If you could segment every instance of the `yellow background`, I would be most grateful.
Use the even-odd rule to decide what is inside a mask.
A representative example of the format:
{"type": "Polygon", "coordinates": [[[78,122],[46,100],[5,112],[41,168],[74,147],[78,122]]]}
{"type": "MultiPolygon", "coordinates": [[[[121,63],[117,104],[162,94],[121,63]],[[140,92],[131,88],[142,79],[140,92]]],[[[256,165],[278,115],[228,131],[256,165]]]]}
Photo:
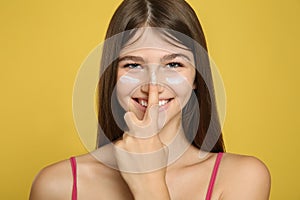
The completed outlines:
{"type": "MultiPolygon", "coordinates": [[[[120,1],[91,1],[66,0],[60,1],[13,0],[0,2],[0,43],[1,47],[0,92],[0,131],[1,135],[0,148],[1,167],[0,174],[0,199],[28,199],[31,182],[39,170],[49,164],[79,154],[86,152],[76,132],[72,116],[72,91],[77,71],[85,58],[94,47],[102,41],[110,18],[120,1]]],[[[225,84],[227,95],[227,111],[224,130],[224,134],[227,150],[235,153],[253,155],[264,161],[271,171],[272,179],[271,200],[299,200],[300,161],[299,157],[300,145],[299,95],[300,41],[300,0],[277,1],[262,0],[189,0],[200,18],[206,34],[210,53],[220,70],[225,84]]]]}

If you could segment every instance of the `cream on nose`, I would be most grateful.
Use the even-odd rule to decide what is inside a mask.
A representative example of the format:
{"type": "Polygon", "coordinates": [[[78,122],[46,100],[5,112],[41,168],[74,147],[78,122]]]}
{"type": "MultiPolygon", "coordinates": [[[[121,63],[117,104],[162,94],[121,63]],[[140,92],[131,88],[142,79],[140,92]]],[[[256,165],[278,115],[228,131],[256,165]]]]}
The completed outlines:
{"type": "Polygon", "coordinates": [[[152,71],[150,79],[150,83],[153,84],[155,84],[156,86],[157,82],[157,76],[155,71],[152,71]]]}

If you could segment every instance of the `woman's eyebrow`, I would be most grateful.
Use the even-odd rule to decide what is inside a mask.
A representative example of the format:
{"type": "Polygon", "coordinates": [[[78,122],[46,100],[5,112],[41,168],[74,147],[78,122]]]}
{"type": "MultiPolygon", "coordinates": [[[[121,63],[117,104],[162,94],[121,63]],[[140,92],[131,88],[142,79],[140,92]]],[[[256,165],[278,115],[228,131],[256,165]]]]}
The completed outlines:
{"type": "MultiPolygon", "coordinates": [[[[163,56],[161,60],[162,62],[165,61],[172,60],[178,57],[181,57],[189,61],[191,61],[191,60],[187,55],[180,53],[173,53],[175,54],[170,54],[163,56]]],[[[119,62],[126,60],[131,60],[131,61],[144,63],[145,62],[143,58],[144,57],[137,56],[127,55],[129,56],[124,56],[119,58],[118,61],[119,62]]]]}
{"type": "Polygon", "coordinates": [[[138,56],[123,56],[125,57],[121,57],[118,59],[118,63],[119,62],[126,60],[130,60],[136,62],[142,62],[143,64],[144,60],[142,57],[138,56]]]}
{"type": "Polygon", "coordinates": [[[163,56],[164,57],[160,60],[165,61],[166,61],[174,59],[177,57],[181,57],[191,62],[191,60],[187,55],[180,53],[173,53],[175,54],[170,54],[163,56]]]}

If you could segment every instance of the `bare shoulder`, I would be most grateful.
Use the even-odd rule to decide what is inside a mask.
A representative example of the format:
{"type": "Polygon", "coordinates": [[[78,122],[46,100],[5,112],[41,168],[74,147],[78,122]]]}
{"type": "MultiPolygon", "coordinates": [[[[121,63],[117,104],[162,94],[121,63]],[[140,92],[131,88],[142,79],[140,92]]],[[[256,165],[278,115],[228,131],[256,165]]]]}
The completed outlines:
{"type": "MultiPolygon", "coordinates": [[[[77,170],[77,184],[78,198],[83,199],[108,199],[107,196],[112,198],[110,199],[124,199],[124,197],[128,197],[128,189],[119,172],[101,163],[90,154],[86,154],[84,155],[76,156],[77,170]]],[[[39,172],[32,185],[30,196],[30,200],[60,200],[71,199],[72,194],[73,178],[71,164],[69,160],[64,160],[46,167],[39,172]]]]}
{"type": "Polygon", "coordinates": [[[262,161],[255,157],[251,156],[240,155],[228,153],[225,153],[222,160],[221,169],[222,177],[220,181],[224,183],[224,188],[222,196],[222,199],[226,200],[228,199],[232,200],[237,199],[242,199],[246,200],[248,199],[265,200],[269,199],[269,194],[270,190],[271,180],[269,171],[267,167],[262,161]]]}
{"type": "Polygon", "coordinates": [[[257,174],[262,175],[269,176],[269,172],[267,167],[262,161],[257,158],[253,156],[249,156],[236,154],[228,153],[224,153],[224,155],[222,161],[223,168],[226,170],[230,170],[235,172],[236,173],[241,173],[245,175],[253,174],[257,174]],[[248,172],[246,174],[243,172],[248,172]]]}
{"type": "Polygon", "coordinates": [[[51,200],[70,199],[71,195],[72,185],[73,180],[72,173],[69,160],[64,160],[48,166],[43,169],[38,173],[33,182],[30,194],[30,200],[41,200],[39,199],[47,200],[51,200]]]}

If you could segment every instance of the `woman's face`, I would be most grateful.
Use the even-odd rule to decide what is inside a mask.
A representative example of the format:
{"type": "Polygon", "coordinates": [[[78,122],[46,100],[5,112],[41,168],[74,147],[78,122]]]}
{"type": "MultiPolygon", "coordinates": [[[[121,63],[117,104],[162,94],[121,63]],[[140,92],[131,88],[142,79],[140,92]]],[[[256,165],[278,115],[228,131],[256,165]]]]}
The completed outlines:
{"type": "Polygon", "coordinates": [[[174,119],[180,120],[181,115],[181,111],[189,99],[194,88],[195,70],[193,53],[177,42],[175,46],[173,41],[166,41],[166,37],[151,28],[147,28],[142,30],[135,35],[122,50],[119,57],[116,90],[117,88],[117,95],[120,105],[127,111],[131,111],[135,113],[138,119],[142,119],[147,107],[149,92],[149,84],[153,84],[158,88],[159,108],[159,118],[158,120],[160,128],[174,119]]]}

